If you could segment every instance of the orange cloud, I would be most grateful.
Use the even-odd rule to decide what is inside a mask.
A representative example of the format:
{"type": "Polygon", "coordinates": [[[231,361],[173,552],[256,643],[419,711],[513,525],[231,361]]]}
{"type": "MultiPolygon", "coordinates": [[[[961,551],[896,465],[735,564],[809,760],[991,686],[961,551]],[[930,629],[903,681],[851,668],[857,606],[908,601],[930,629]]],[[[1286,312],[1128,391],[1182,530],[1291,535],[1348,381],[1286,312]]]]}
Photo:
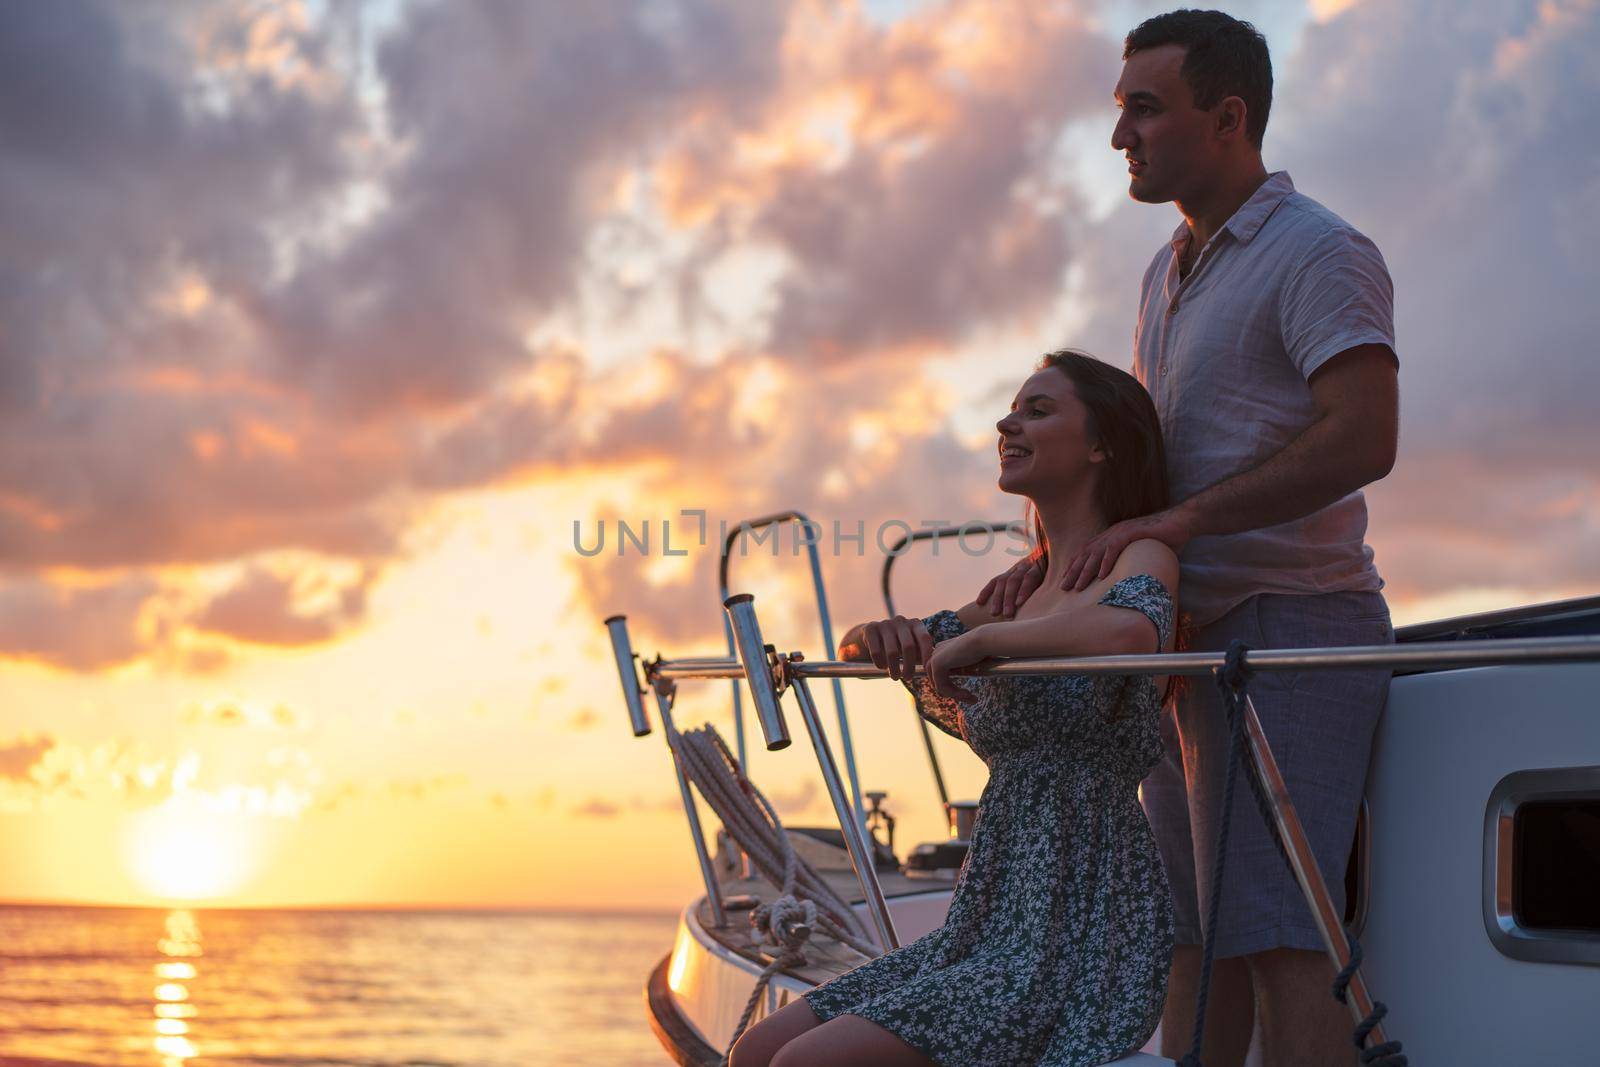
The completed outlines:
{"type": "Polygon", "coordinates": [[[377,575],[376,569],[366,568],[341,586],[314,575],[279,573],[259,566],[249,569],[237,584],[210,602],[192,621],[198,630],[256,644],[283,646],[298,646],[327,642],[359,624],[366,617],[368,592],[377,575]],[[315,597],[321,600],[321,607],[308,606],[307,601],[315,597]]]}

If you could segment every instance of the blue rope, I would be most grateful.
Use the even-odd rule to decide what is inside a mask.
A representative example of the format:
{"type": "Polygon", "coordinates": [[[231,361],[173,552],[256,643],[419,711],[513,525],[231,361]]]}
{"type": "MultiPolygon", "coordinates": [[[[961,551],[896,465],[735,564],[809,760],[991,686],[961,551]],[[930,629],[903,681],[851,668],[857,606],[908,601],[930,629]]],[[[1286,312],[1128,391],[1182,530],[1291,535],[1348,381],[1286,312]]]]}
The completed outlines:
{"type": "MultiPolygon", "coordinates": [[[[1374,999],[1372,1011],[1355,1027],[1353,1040],[1363,1064],[1373,1063],[1383,1067],[1407,1067],[1408,1059],[1402,1052],[1402,1043],[1395,1039],[1368,1048],[1364,1047],[1370,1033],[1387,1014],[1387,1005],[1374,999]]],[[[1359,941],[1346,930],[1350,961],[1336,975],[1332,985],[1333,996],[1341,1004],[1347,1004],[1347,991],[1349,983],[1361,964],[1364,954],[1359,941]]]]}
{"type": "MultiPolygon", "coordinates": [[[[1288,864],[1289,856],[1273,819],[1264,784],[1258,777],[1253,763],[1245,759],[1243,726],[1244,716],[1243,702],[1251,672],[1244,659],[1248,646],[1235,637],[1227,650],[1224,663],[1215,675],[1229,720],[1230,748],[1224,787],[1222,816],[1213,868],[1211,899],[1209,903],[1192,1047],[1179,1062],[1180,1067],[1202,1067],[1200,1055],[1213,965],[1215,937],[1237,765],[1243,761],[1248,768],[1247,779],[1266,828],[1280,855],[1288,864]]],[[[1374,1000],[1372,1011],[1355,1026],[1352,1037],[1362,1063],[1383,1067],[1407,1067],[1408,1062],[1399,1040],[1391,1040],[1367,1049],[1366,1039],[1388,1012],[1386,1005],[1374,1000]]],[[[1350,961],[1336,975],[1332,985],[1333,998],[1346,1005],[1348,984],[1361,964],[1364,954],[1358,940],[1346,930],[1350,961]]]]}
{"type": "Polygon", "coordinates": [[[1234,687],[1242,691],[1247,682],[1249,669],[1242,659],[1246,646],[1236,638],[1227,651],[1224,665],[1214,677],[1224,696],[1224,705],[1228,713],[1230,736],[1229,755],[1224,785],[1222,815],[1214,858],[1200,978],[1197,990],[1194,1027],[1191,1048],[1179,1062],[1181,1067],[1202,1067],[1201,1054],[1214,958],[1216,928],[1219,917],[1222,879],[1231,820],[1232,801],[1243,733],[1243,716],[1237,712],[1237,695],[1234,687]]]}

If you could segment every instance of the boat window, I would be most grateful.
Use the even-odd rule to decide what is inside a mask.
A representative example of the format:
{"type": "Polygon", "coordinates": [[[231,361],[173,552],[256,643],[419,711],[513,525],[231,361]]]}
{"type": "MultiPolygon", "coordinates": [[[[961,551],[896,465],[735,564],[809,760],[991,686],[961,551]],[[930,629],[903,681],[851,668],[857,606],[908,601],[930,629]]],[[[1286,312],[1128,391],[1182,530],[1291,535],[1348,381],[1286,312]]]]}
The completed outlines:
{"type": "Polygon", "coordinates": [[[1506,775],[1491,790],[1484,822],[1483,917],[1490,940],[1501,953],[1514,959],[1584,965],[1600,965],[1600,766],[1527,769],[1506,775]]]}
{"type": "Polygon", "coordinates": [[[1531,930],[1570,930],[1600,933],[1600,798],[1528,801],[1518,806],[1514,815],[1513,846],[1513,908],[1519,926],[1531,930]]]}
{"type": "Polygon", "coordinates": [[[1344,924],[1354,936],[1360,937],[1364,927],[1369,903],[1370,870],[1369,827],[1370,813],[1367,800],[1364,796],[1360,806],[1350,854],[1346,865],[1344,924]]]}

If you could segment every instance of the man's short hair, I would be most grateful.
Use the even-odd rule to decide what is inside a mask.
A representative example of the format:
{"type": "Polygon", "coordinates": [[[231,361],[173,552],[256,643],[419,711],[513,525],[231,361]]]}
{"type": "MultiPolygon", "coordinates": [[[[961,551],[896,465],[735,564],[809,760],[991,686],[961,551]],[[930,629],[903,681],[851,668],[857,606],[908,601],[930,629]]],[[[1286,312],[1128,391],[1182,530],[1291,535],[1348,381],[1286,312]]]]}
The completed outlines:
{"type": "Polygon", "coordinates": [[[1270,107],[1273,81],[1267,40],[1252,24],[1215,10],[1182,9],[1149,18],[1126,35],[1123,60],[1138,51],[1169,44],[1183,45],[1187,51],[1180,71],[1199,109],[1209,109],[1228,96],[1239,96],[1246,105],[1246,136],[1257,149],[1261,147],[1270,107]]]}

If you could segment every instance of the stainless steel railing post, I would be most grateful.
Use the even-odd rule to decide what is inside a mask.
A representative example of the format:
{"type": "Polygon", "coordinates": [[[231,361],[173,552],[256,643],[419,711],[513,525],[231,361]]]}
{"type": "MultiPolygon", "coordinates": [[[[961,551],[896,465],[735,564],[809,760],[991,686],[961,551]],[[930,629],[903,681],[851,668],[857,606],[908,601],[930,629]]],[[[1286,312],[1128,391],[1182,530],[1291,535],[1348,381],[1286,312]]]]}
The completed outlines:
{"type": "MultiPolygon", "coordinates": [[[[947,526],[904,533],[887,550],[880,577],[880,584],[888,616],[892,617],[898,614],[892,592],[892,570],[897,559],[907,551],[909,545],[921,540],[931,540],[935,542],[934,554],[937,555],[937,540],[948,535],[964,536],[974,530],[989,536],[1004,531],[1023,531],[1021,522],[969,522],[958,526],[947,526]]],[[[949,795],[928,722],[918,712],[915,716],[943,810],[948,814],[950,807],[949,795]]]]}
{"type": "Polygon", "coordinates": [[[854,868],[879,940],[885,951],[892,951],[900,947],[900,941],[877,875],[872,853],[867,844],[863,829],[856,821],[806,680],[802,675],[794,678],[794,686],[802,717],[808,732],[854,868]]]}
{"type": "MultiPolygon", "coordinates": [[[[1248,756],[1263,786],[1266,800],[1295,876],[1308,903],[1328,954],[1336,970],[1341,970],[1348,964],[1350,956],[1342,919],[1335,907],[1249,695],[1245,694],[1242,708],[1248,756]]],[[[1359,968],[1350,979],[1346,1001],[1355,1022],[1359,1023],[1371,1013],[1373,1004],[1362,973],[1359,968]]],[[[1387,1041],[1379,1023],[1369,1033],[1370,1044],[1377,1045],[1387,1041]]]]}
{"type": "Polygon", "coordinates": [[[702,826],[685,770],[676,745],[677,735],[671,714],[672,694],[662,692],[666,686],[658,686],[656,690],[658,711],[673,759],[680,795],[692,836],[698,863],[706,889],[708,903],[715,926],[721,928],[727,925],[720,888],[705,840],[702,826]]]}

